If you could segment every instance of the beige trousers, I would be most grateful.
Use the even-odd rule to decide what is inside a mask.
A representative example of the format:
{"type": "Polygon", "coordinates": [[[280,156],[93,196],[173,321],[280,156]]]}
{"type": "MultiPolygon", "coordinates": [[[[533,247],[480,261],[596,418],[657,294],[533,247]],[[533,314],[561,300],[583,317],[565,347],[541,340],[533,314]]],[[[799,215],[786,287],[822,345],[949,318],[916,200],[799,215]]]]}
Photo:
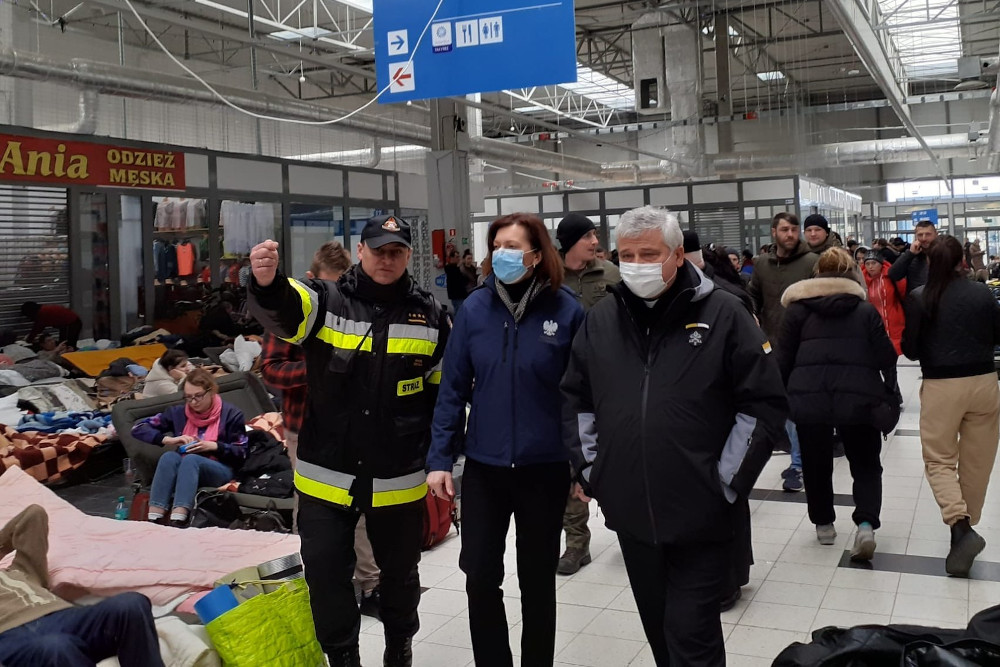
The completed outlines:
{"type": "MultiPolygon", "coordinates": [[[[354,584],[357,590],[368,593],[378,586],[380,571],[376,564],[366,528],[365,516],[361,514],[355,532],[355,542],[356,564],[354,576],[354,584]]],[[[294,468],[298,442],[298,433],[290,430],[285,430],[285,445],[294,468]]],[[[297,533],[298,493],[294,497],[295,506],[294,511],[293,532],[297,533]]]]}
{"type": "Polygon", "coordinates": [[[926,477],[941,511],[944,523],[951,525],[967,516],[973,526],[979,522],[1000,439],[1000,389],[995,372],[984,375],[947,379],[924,379],[920,391],[921,404],[920,431],[926,477]]]}

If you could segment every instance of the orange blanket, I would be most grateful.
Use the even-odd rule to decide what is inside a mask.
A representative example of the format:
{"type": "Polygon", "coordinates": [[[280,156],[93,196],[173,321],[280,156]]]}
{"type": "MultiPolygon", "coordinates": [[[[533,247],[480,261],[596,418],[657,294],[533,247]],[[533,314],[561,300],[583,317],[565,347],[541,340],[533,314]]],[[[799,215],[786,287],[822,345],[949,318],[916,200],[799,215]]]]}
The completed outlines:
{"type": "Polygon", "coordinates": [[[75,352],[63,354],[62,358],[70,362],[84,373],[92,377],[96,377],[114,361],[123,357],[131,359],[148,369],[152,369],[152,364],[163,355],[167,348],[161,343],[147,345],[124,347],[112,349],[75,352]]]}

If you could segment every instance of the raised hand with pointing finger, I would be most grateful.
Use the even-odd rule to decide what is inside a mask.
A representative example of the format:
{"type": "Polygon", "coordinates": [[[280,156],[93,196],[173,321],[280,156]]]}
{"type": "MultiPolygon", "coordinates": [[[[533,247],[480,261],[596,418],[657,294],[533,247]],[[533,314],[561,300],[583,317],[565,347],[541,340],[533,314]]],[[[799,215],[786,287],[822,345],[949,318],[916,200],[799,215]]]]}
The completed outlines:
{"type": "Polygon", "coordinates": [[[251,251],[250,255],[251,269],[256,282],[262,287],[269,287],[274,280],[277,272],[279,260],[278,243],[269,239],[255,246],[251,251]]]}

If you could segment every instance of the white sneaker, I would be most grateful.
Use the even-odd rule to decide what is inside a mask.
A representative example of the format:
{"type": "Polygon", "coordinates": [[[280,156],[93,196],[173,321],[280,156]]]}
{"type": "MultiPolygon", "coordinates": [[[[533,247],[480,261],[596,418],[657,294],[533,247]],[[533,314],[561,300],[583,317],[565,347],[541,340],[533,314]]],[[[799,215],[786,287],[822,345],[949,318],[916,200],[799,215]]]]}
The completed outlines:
{"type": "Polygon", "coordinates": [[[876,548],[876,544],[873,527],[867,521],[859,525],[851,555],[851,560],[856,561],[870,561],[874,554],[876,548]]]}
{"type": "Polygon", "coordinates": [[[829,524],[817,525],[816,528],[817,539],[821,545],[833,545],[837,536],[837,533],[833,524],[829,524]]]}

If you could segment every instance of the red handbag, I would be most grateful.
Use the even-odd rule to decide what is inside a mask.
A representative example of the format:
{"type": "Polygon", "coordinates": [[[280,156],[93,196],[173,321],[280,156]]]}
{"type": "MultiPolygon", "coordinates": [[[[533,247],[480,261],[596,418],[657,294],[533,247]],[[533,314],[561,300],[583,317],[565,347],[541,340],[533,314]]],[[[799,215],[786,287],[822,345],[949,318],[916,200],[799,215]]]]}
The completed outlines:
{"type": "Polygon", "coordinates": [[[422,549],[430,549],[447,538],[453,522],[458,530],[457,512],[455,501],[437,497],[428,492],[424,504],[424,511],[422,549]]]}

